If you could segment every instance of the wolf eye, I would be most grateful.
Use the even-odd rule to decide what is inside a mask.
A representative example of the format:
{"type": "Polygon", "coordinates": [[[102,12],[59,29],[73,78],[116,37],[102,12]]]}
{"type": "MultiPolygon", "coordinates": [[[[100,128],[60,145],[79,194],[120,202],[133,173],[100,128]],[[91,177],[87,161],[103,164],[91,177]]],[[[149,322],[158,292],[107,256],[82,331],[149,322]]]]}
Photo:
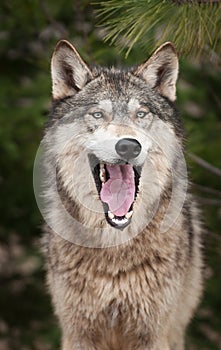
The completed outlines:
{"type": "Polygon", "coordinates": [[[103,117],[103,113],[99,111],[100,112],[96,112],[92,113],[93,117],[97,119],[98,119],[103,117]]]}
{"type": "Polygon", "coordinates": [[[143,111],[138,111],[136,114],[137,117],[140,118],[144,118],[147,114],[147,112],[143,111]]]}

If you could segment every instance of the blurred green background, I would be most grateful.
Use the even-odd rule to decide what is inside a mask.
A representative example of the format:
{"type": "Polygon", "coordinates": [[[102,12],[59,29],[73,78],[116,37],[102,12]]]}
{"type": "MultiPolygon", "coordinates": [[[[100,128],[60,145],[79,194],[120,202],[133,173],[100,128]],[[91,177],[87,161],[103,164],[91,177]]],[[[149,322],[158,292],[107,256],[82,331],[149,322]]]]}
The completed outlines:
{"type": "MultiPolygon", "coordinates": [[[[94,64],[117,65],[130,65],[144,61],[152,53],[136,43],[125,60],[125,50],[103,42],[105,28],[97,26],[98,20],[94,11],[99,4],[91,6],[90,1],[50,0],[1,0],[0,9],[0,199],[0,350],[44,350],[59,349],[60,335],[44,282],[44,269],[43,260],[38,248],[38,242],[41,232],[42,218],[35,202],[32,181],[33,164],[50,107],[51,84],[50,79],[50,58],[57,40],[65,38],[74,44],[86,61],[94,64]]],[[[195,191],[203,210],[203,219],[208,232],[205,238],[205,251],[206,261],[204,298],[188,332],[188,349],[215,350],[221,349],[221,186],[219,169],[221,169],[221,98],[220,65],[205,59],[183,58],[180,62],[180,76],[178,86],[178,105],[187,133],[187,156],[195,191]],[[216,175],[210,166],[203,167],[198,158],[190,157],[190,152],[218,168],[216,175]]],[[[219,55],[216,60],[220,61],[219,55]]]]}

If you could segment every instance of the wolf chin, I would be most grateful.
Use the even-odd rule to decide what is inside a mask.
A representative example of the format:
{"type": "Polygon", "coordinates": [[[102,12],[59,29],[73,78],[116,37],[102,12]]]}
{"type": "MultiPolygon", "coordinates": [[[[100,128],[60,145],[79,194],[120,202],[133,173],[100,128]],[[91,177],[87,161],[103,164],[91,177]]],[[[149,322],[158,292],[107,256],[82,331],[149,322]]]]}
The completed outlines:
{"type": "Polygon", "coordinates": [[[125,70],[114,68],[90,67],[85,63],[71,44],[63,40],[57,44],[51,63],[53,100],[51,114],[43,137],[45,182],[45,218],[44,251],[47,263],[47,281],[62,332],[62,350],[183,350],[186,329],[200,300],[202,289],[202,265],[201,240],[202,232],[197,208],[189,191],[183,154],[183,129],[175,107],[178,60],[175,49],[171,43],[165,43],[144,63],[137,67],[125,70]]]}

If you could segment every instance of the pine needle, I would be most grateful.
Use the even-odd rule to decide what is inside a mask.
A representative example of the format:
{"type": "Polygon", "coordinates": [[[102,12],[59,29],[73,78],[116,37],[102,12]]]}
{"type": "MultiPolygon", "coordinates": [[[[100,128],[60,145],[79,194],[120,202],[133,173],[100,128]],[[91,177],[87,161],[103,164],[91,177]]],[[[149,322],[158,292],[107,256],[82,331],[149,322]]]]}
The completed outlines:
{"type": "Polygon", "coordinates": [[[152,51],[158,45],[165,41],[172,41],[175,45],[181,55],[185,56],[190,54],[196,57],[200,56],[203,52],[209,52],[209,48],[218,55],[221,55],[220,35],[221,29],[221,3],[213,3],[208,0],[208,3],[194,0],[184,1],[177,1],[141,0],[137,1],[131,0],[107,0],[98,2],[99,8],[97,11],[99,25],[106,29],[106,33],[105,40],[115,44],[122,50],[126,49],[126,56],[128,55],[135,44],[147,51],[152,51]]]}

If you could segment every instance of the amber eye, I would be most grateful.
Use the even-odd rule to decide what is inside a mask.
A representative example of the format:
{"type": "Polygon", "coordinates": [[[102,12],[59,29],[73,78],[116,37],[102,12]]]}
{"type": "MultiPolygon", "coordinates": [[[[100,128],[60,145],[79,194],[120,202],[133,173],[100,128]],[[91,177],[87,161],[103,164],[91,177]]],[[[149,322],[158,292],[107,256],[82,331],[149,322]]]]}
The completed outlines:
{"type": "Polygon", "coordinates": [[[136,114],[137,117],[140,118],[144,118],[147,114],[147,112],[143,111],[138,111],[136,114]]]}
{"type": "Polygon", "coordinates": [[[96,111],[98,112],[95,112],[92,114],[94,118],[99,119],[99,118],[103,118],[103,113],[100,111],[96,111]]]}

